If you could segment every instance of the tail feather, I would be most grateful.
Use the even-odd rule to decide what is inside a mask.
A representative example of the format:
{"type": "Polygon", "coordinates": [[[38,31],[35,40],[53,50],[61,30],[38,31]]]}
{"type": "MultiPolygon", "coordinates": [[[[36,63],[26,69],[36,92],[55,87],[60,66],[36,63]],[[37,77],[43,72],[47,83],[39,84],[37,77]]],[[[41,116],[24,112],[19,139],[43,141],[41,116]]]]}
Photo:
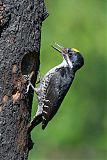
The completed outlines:
{"type": "Polygon", "coordinates": [[[28,132],[30,133],[33,129],[34,127],[38,125],[38,124],[42,122],[42,114],[38,114],[40,115],[33,117],[32,121],[28,124],[28,132]]]}

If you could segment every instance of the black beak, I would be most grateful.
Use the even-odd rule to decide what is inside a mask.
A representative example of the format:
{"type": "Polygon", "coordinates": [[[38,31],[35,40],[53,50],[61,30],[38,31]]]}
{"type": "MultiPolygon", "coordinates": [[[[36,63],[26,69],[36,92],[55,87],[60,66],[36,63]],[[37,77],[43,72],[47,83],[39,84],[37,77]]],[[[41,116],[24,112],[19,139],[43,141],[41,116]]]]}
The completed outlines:
{"type": "Polygon", "coordinates": [[[69,59],[69,54],[68,54],[67,49],[62,46],[59,45],[59,44],[55,43],[55,44],[57,47],[54,46],[51,47],[53,48],[62,54],[61,54],[67,63],[72,68],[73,67],[72,62],[70,61],[70,59],[69,59]],[[58,47],[58,48],[57,48],[58,47]]]}
{"type": "Polygon", "coordinates": [[[53,47],[54,49],[62,54],[63,52],[63,54],[67,54],[67,52],[64,47],[56,43],[54,44],[58,47],[56,47],[52,45],[52,49],[53,47]]]}

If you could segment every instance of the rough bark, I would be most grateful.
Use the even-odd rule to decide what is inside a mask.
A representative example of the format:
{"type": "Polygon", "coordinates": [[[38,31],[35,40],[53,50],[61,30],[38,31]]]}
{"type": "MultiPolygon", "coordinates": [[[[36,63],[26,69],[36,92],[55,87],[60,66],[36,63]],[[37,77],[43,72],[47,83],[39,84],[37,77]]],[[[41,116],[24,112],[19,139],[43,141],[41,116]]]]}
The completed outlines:
{"type": "Polygon", "coordinates": [[[39,67],[40,40],[42,22],[48,15],[44,4],[44,0],[0,0],[0,160],[26,160],[28,156],[28,153],[32,145],[30,138],[30,136],[27,132],[27,125],[30,120],[33,95],[33,91],[30,89],[28,93],[26,93],[26,90],[28,83],[24,75],[29,76],[33,71],[34,73],[31,79],[32,83],[34,84],[36,80],[37,74],[39,67]]]}

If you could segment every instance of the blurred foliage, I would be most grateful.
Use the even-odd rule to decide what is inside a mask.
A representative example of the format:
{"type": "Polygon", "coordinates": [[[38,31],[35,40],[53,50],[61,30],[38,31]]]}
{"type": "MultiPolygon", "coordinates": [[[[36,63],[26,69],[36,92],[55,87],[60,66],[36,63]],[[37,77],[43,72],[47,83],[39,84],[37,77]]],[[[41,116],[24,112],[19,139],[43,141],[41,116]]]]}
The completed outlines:
{"type": "MultiPolygon", "coordinates": [[[[106,13],[106,8],[105,8],[107,4],[105,0],[88,0],[90,1],[82,0],[46,0],[46,5],[50,15],[43,23],[42,29],[41,50],[41,64],[40,68],[42,76],[50,69],[54,66],[58,64],[62,61],[62,57],[55,51],[50,46],[55,42],[59,43],[65,47],[73,47],[79,49],[83,55],[85,60],[85,65],[77,73],[73,84],[63,102],[59,111],[56,115],[48,125],[46,129],[42,132],[41,125],[37,126],[32,132],[32,138],[35,144],[29,155],[29,160],[51,160],[55,159],[62,160],[105,160],[107,157],[107,121],[106,96],[106,61],[107,55],[105,54],[107,50],[106,45],[106,13]]],[[[33,116],[36,111],[37,102],[36,101],[36,94],[34,98],[33,112],[33,116]]]]}

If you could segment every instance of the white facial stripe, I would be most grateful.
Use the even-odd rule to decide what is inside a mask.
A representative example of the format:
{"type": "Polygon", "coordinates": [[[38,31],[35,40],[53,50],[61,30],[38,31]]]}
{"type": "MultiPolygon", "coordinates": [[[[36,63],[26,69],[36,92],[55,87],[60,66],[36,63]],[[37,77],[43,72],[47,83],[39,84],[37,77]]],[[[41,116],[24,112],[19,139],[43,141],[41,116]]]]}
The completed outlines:
{"type": "Polygon", "coordinates": [[[66,54],[64,58],[66,62],[70,67],[71,68],[73,68],[73,66],[72,62],[71,62],[68,54],[66,54]]]}

